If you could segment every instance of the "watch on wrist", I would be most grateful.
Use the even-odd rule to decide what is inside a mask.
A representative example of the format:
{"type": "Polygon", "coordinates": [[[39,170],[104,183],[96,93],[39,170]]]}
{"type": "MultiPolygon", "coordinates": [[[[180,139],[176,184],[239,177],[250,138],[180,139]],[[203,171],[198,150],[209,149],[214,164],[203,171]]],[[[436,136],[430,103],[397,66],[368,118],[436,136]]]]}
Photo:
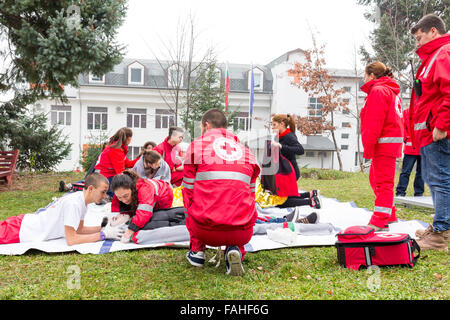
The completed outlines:
{"type": "Polygon", "coordinates": [[[106,237],[103,231],[100,231],[100,238],[102,241],[107,239],[106,238],[106,237]]]}

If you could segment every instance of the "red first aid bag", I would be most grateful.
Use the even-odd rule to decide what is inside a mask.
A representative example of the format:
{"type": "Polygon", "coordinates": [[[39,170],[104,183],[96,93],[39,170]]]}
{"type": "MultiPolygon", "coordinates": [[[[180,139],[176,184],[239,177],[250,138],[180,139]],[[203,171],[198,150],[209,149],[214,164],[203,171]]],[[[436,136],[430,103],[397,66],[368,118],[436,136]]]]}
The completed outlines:
{"type": "Polygon", "coordinates": [[[386,266],[405,265],[412,268],[415,264],[420,256],[420,248],[414,239],[410,238],[409,234],[400,233],[374,232],[373,228],[366,226],[352,226],[337,234],[337,240],[335,244],[339,264],[345,267],[358,270],[372,266],[386,266]],[[414,254],[417,249],[417,255],[414,254]]]}

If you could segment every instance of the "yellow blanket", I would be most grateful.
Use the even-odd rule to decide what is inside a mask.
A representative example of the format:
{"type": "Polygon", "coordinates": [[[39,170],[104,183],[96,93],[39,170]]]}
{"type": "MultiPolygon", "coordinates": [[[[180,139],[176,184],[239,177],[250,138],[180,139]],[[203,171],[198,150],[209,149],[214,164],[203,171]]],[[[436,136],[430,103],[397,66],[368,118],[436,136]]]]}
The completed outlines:
{"type": "MultiPolygon", "coordinates": [[[[280,197],[276,195],[272,195],[264,191],[259,179],[258,179],[256,183],[255,196],[255,201],[259,204],[261,208],[271,207],[276,206],[282,204],[286,201],[287,197],[280,197]]],[[[173,200],[172,207],[182,207],[183,205],[182,190],[182,186],[173,189],[173,200]]]]}

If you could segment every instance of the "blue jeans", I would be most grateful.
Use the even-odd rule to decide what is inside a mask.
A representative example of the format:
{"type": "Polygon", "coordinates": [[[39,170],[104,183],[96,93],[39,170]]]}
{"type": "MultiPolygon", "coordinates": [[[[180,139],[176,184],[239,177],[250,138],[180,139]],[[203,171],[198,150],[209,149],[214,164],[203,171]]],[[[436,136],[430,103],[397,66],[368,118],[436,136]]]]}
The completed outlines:
{"type": "Polygon", "coordinates": [[[406,192],[409,182],[410,176],[414,165],[417,161],[416,169],[416,173],[414,181],[414,196],[422,196],[424,192],[424,182],[422,178],[421,171],[421,155],[413,155],[405,154],[403,160],[402,169],[396,189],[396,196],[405,196],[406,192]]]}
{"type": "Polygon", "coordinates": [[[432,143],[421,148],[422,166],[422,176],[424,180],[430,188],[432,198],[435,210],[435,214],[433,222],[433,227],[434,231],[445,231],[450,229],[450,142],[448,138],[432,143]]]}

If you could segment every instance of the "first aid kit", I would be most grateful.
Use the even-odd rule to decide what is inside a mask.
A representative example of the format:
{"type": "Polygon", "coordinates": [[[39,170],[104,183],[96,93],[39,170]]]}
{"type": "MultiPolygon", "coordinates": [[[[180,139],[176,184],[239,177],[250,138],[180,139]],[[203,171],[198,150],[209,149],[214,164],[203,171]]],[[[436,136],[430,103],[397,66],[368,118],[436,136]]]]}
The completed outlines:
{"type": "Polygon", "coordinates": [[[347,268],[358,270],[374,266],[392,266],[401,265],[408,266],[412,268],[416,263],[420,256],[420,248],[415,240],[405,233],[375,232],[373,228],[366,226],[352,226],[337,234],[337,240],[335,244],[339,264],[347,268]]]}

